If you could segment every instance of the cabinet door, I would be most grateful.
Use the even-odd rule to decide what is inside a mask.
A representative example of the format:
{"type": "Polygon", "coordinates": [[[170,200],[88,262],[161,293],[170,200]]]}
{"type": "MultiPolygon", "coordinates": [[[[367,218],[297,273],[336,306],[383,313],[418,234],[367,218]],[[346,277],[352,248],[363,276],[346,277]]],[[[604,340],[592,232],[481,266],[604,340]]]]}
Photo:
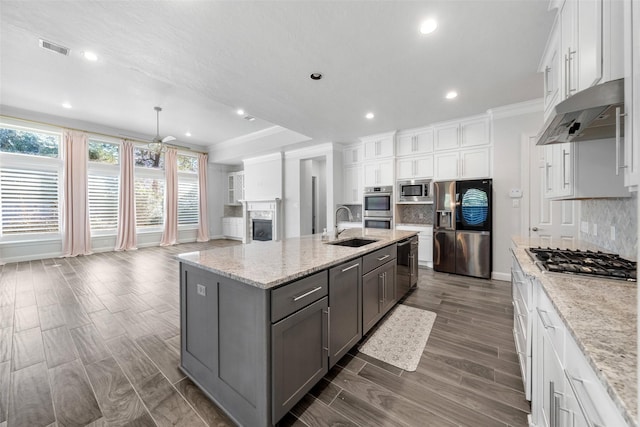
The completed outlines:
{"type": "Polygon", "coordinates": [[[459,156],[458,152],[448,152],[446,153],[438,153],[434,155],[434,178],[438,180],[449,179],[454,179],[458,177],[458,164],[459,156]]]}
{"type": "Polygon", "coordinates": [[[398,135],[397,139],[396,150],[396,155],[401,156],[410,155],[415,153],[415,136],[412,134],[404,134],[402,135],[398,135]]]}
{"type": "Polygon", "coordinates": [[[432,266],[433,260],[433,239],[432,232],[429,233],[425,232],[420,232],[418,235],[419,242],[418,251],[418,264],[423,265],[432,266]]]}
{"type": "Polygon", "coordinates": [[[425,153],[429,153],[433,151],[433,131],[429,129],[421,132],[399,135],[397,140],[396,149],[396,155],[399,156],[411,155],[425,153]]]}
{"type": "Polygon", "coordinates": [[[229,218],[222,218],[222,225],[223,233],[221,233],[225,236],[229,236],[230,237],[232,232],[231,231],[230,221],[229,218]]]}
{"type": "Polygon", "coordinates": [[[396,161],[397,169],[397,179],[412,179],[415,175],[414,166],[415,168],[415,163],[413,158],[401,158],[396,161]]]}
{"type": "Polygon", "coordinates": [[[369,140],[364,143],[364,159],[366,160],[389,157],[393,156],[393,137],[386,137],[375,140],[369,140]]]}
{"type": "Polygon", "coordinates": [[[569,196],[573,194],[573,168],[572,143],[554,144],[553,146],[554,154],[554,164],[557,164],[555,180],[555,187],[553,192],[555,196],[569,196]]]}
{"type": "Polygon", "coordinates": [[[558,424],[560,414],[564,396],[564,372],[561,364],[553,348],[552,342],[546,333],[543,325],[540,316],[536,315],[538,338],[535,346],[536,352],[536,371],[533,376],[535,387],[534,393],[537,392],[536,397],[532,403],[532,409],[535,424],[539,426],[551,427],[560,425],[563,426],[569,424],[558,424]]]}
{"type": "Polygon", "coordinates": [[[345,204],[357,204],[362,203],[362,186],[361,167],[358,166],[354,167],[350,167],[344,168],[343,191],[343,200],[345,204]]]}
{"type": "Polygon", "coordinates": [[[383,302],[383,277],[382,266],[368,273],[363,276],[362,283],[362,332],[364,336],[371,328],[374,325],[379,321],[382,316],[383,302]]]}
{"type": "Polygon", "coordinates": [[[226,203],[229,204],[235,204],[235,175],[232,173],[228,175],[227,181],[228,185],[227,198],[226,203]]]}
{"type": "Polygon", "coordinates": [[[464,147],[490,144],[490,123],[487,118],[480,119],[462,122],[460,126],[461,137],[460,140],[460,145],[464,147]]]}
{"type": "Polygon", "coordinates": [[[434,140],[435,150],[442,150],[454,148],[457,148],[459,144],[459,125],[455,124],[457,125],[452,125],[436,127],[434,129],[434,140]]]}
{"type": "Polygon", "coordinates": [[[559,102],[560,84],[562,73],[559,32],[559,23],[553,27],[549,40],[549,43],[543,59],[542,70],[544,74],[543,78],[544,84],[544,92],[543,96],[544,102],[544,121],[546,121],[555,105],[559,102]]]}
{"type": "Polygon", "coordinates": [[[343,166],[350,166],[358,164],[362,161],[362,145],[358,144],[358,145],[349,146],[344,149],[343,154],[343,166]]]}
{"type": "Polygon", "coordinates": [[[244,174],[245,173],[241,172],[240,173],[236,173],[235,177],[234,188],[234,203],[239,204],[241,200],[244,200],[244,174]]]}
{"type": "Polygon", "coordinates": [[[432,155],[428,156],[420,157],[414,160],[414,177],[419,178],[429,178],[433,177],[434,170],[433,169],[433,156],[432,155]]]}
{"type": "Polygon", "coordinates": [[[328,298],[324,297],[316,302],[272,325],[272,357],[273,399],[272,404],[274,424],[284,416],[328,371],[328,298]]]}
{"type": "Polygon", "coordinates": [[[624,127],[624,161],[620,162],[625,174],[625,186],[632,187],[637,187],[640,182],[640,148],[638,144],[640,131],[640,5],[636,1],[626,0],[624,4],[624,52],[625,100],[631,100],[624,103],[625,122],[624,127]]]}
{"type": "Polygon", "coordinates": [[[562,68],[563,69],[561,83],[563,100],[576,93],[578,88],[577,80],[577,65],[578,61],[577,58],[578,52],[576,44],[577,34],[577,1],[571,0],[565,1],[560,13],[560,22],[561,30],[560,43],[561,49],[560,49],[562,68]]]}
{"type": "Polygon", "coordinates": [[[393,262],[389,262],[382,266],[383,284],[383,304],[382,313],[385,314],[394,306],[397,301],[396,288],[396,271],[397,267],[395,259],[393,262]]]}
{"type": "Polygon", "coordinates": [[[364,175],[364,186],[372,186],[379,185],[380,172],[378,163],[366,163],[363,165],[364,175]]]}
{"type": "Polygon", "coordinates": [[[464,150],[460,152],[461,171],[460,176],[463,178],[479,178],[491,176],[490,163],[490,148],[482,148],[481,149],[469,150],[464,150]]]}
{"type": "Polygon", "coordinates": [[[331,268],[329,272],[329,369],[342,357],[362,338],[362,264],[361,259],[356,259],[331,268]]]}
{"type": "Polygon", "coordinates": [[[578,25],[577,29],[578,39],[577,44],[579,52],[574,62],[577,68],[578,76],[577,86],[579,91],[599,83],[603,75],[602,65],[603,61],[603,0],[580,0],[577,4],[577,19],[578,25]]]}

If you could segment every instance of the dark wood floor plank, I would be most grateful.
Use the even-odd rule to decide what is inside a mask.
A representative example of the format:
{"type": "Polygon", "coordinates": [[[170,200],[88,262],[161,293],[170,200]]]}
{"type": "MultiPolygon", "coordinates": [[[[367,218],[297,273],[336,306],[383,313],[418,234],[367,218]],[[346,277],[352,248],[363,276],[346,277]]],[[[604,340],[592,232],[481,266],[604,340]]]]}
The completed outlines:
{"type": "Polygon", "coordinates": [[[373,368],[383,373],[388,377],[397,378],[398,381],[405,381],[400,377],[392,374],[380,368],[367,364],[363,368],[358,375],[352,373],[339,367],[334,367],[327,376],[340,387],[362,400],[389,413],[392,416],[410,425],[416,425],[451,426],[455,424],[432,412],[424,407],[417,404],[405,398],[398,393],[373,382],[361,375],[368,368],[373,368]]]}
{"type": "Polygon", "coordinates": [[[44,354],[42,338],[40,328],[33,328],[28,330],[13,334],[12,361],[13,363],[12,370],[16,371],[44,361],[44,354]]]}
{"type": "Polygon", "coordinates": [[[366,365],[358,375],[384,388],[405,398],[454,424],[468,426],[506,426],[507,424],[491,418],[461,404],[457,400],[448,398],[443,393],[442,387],[455,388],[456,386],[441,381],[436,388],[434,383],[421,383],[411,379],[411,373],[407,373],[402,377],[395,377],[371,365],[366,365]]]}
{"type": "Polygon", "coordinates": [[[59,426],[83,426],[93,422],[102,417],[102,414],[86,376],[84,369],[79,359],[71,362],[49,369],[53,400],[56,416],[56,420],[59,426]]]}
{"type": "Polygon", "coordinates": [[[444,341],[460,345],[464,345],[465,347],[496,358],[499,358],[499,349],[497,345],[490,345],[493,344],[489,341],[482,343],[445,332],[443,332],[438,328],[433,328],[429,337],[434,337],[444,341]]]}
{"type": "Polygon", "coordinates": [[[187,426],[207,426],[204,422],[182,396],[176,390],[162,374],[158,372],[135,386],[141,398],[150,412],[154,420],[161,426],[172,426],[176,425],[187,426]]]}
{"type": "Polygon", "coordinates": [[[325,377],[310,390],[309,394],[310,394],[327,405],[330,405],[331,403],[340,392],[342,389],[334,383],[329,381],[325,377]]]}
{"type": "Polygon", "coordinates": [[[10,375],[11,371],[10,366],[10,361],[0,363],[0,423],[4,423],[7,421],[9,400],[10,380],[10,375]]]}
{"type": "Polygon", "coordinates": [[[102,360],[110,356],[109,351],[94,325],[90,324],[70,330],[71,335],[77,351],[83,363],[86,365],[102,360]]]}
{"type": "Polygon", "coordinates": [[[307,393],[291,411],[294,415],[309,426],[320,427],[330,427],[334,426],[347,427],[358,427],[356,424],[344,416],[307,393]]]}
{"type": "Polygon", "coordinates": [[[374,365],[391,373],[395,375],[400,375],[403,371],[402,369],[380,360],[358,351],[356,346],[350,350],[348,354],[350,354],[366,362],[374,365]]]}
{"type": "Polygon", "coordinates": [[[86,370],[96,395],[96,397],[105,419],[110,425],[119,426],[123,426],[131,423],[135,425],[155,425],[152,421],[142,402],[118,365],[114,358],[110,357],[86,366],[86,370]]]}
{"type": "Polygon", "coordinates": [[[59,365],[67,363],[74,360],[78,357],[76,352],[74,343],[66,326],[64,326],[57,328],[48,330],[42,332],[44,346],[45,356],[48,368],[53,368],[59,365]]]}
{"type": "Polygon", "coordinates": [[[465,387],[498,402],[503,403],[526,413],[529,413],[531,409],[530,403],[525,398],[524,393],[516,392],[512,389],[494,382],[483,380],[477,377],[464,376],[460,384],[465,387]]]}
{"type": "Polygon", "coordinates": [[[425,357],[450,366],[461,371],[474,375],[476,375],[493,381],[495,377],[495,371],[494,369],[480,364],[462,357],[455,356],[448,353],[444,354],[437,352],[431,352],[429,348],[425,348],[422,358],[426,358],[425,357]]]}
{"type": "Polygon", "coordinates": [[[114,315],[107,310],[93,313],[89,315],[98,331],[104,340],[108,340],[125,334],[126,330],[117,320],[114,315]]]}
{"type": "Polygon", "coordinates": [[[0,362],[11,361],[11,352],[13,340],[12,339],[13,331],[13,327],[8,327],[0,329],[0,362]]]}
{"type": "Polygon", "coordinates": [[[42,331],[66,325],[66,321],[61,306],[58,304],[55,304],[42,307],[38,307],[38,311],[40,322],[41,327],[42,331]]]}
{"type": "Polygon", "coordinates": [[[184,374],[178,367],[180,363],[180,353],[166,343],[156,335],[150,335],[136,340],[136,342],[139,346],[153,362],[157,365],[160,370],[167,378],[173,384],[185,378],[184,374]]]}
{"type": "Polygon", "coordinates": [[[523,382],[521,376],[515,376],[500,372],[501,371],[496,371],[495,376],[495,382],[502,385],[506,386],[519,392],[523,392],[524,390],[523,382]]]}
{"type": "Polygon", "coordinates": [[[347,354],[336,363],[340,366],[357,374],[367,362],[364,360],[351,354],[347,354]]]}
{"type": "Polygon", "coordinates": [[[120,366],[129,379],[136,387],[145,380],[153,376],[159,372],[155,365],[151,361],[135,344],[127,335],[115,338],[107,342],[109,348],[120,366]]]}
{"type": "Polygon", "coordinates": [[[53,407],[52,398],[47,371],[47,369],[44,363],[39,363],[14,372],[12,372],[8,418],[7,427],[42,426],[48,426],[56,421],[53,407]]]}
{"type": "Polygon", "coordinates": [[[222,410],[215,405],[189,378],[185,378],[177,383],[175,386],[178,391],[191,405],[205,422],[208,426],[215,427],[224,427],[235,426],[235,425],[222,410]]]}
{"type": "Polygon", "coordinates": [[[337,411],[360,426],[377,426],[381,427],[388,426],[406,426],[408,425],[393,418],[385,411],[367,403],[367,402],[357,398],[349,392],[342,390],[329,406],[337,411]]]}

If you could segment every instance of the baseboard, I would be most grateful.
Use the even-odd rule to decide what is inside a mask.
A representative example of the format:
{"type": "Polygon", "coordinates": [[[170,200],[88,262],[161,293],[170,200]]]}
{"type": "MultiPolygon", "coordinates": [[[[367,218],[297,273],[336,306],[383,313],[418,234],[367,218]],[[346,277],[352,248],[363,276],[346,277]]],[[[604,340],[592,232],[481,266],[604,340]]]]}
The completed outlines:
{"type": "Polygon", "coordinates": [[[511,275],[510,273],[494,272],[496,271],[492,272],[491,278],[494,280],[506,281],[509,282],[511,281],[511,275]]]}

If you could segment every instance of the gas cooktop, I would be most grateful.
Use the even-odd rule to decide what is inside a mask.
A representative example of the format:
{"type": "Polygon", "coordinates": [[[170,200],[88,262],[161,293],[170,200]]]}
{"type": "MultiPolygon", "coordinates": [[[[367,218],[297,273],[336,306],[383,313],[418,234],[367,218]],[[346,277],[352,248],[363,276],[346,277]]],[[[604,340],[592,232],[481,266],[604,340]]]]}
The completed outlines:
{"type": "Polygon", "coordinates": [[[526,249],[533,261],[544,271],[584,275],[594,277],[632,281],[636,282],[637,278],[636,262],[626,260],[618,255],[600,252],[543,248],[539,247],[526,249]]]}

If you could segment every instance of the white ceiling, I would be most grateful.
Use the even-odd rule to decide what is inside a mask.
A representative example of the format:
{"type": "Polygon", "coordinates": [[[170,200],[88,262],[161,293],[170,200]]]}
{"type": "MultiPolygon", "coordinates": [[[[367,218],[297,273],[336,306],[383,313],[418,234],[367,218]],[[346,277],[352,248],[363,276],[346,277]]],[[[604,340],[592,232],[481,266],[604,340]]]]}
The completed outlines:
{"type": "Polygon", "coordinates": [[[358,137],[391,130],[417,127],[438,121],[482,113],[486,109],[541,97],[542,81],[537,68],[553,18],[545,0],[459,1],[236,1],[2,1],[0,8],[0,113],[25,110],[55,116],[90,127],[107,126],[130,136],[149,137],[155,134],[155,105],[161,105],[160,134],[178,136],[179,143],[209,146],[278,125],[317,141],[352,142],[358,137]],[[49,52],[37,46],[40,37],[72,49],[68,57],[49,52]],[[438,17],[439,29],[427,37],[417,32],[421,21],[428,16],[438,17]],[[85,49],[98,53],[99,61],[91,64],[80,56],[85,49]],[[239,106],[258,120],[249,123],[234,112],[239,106]],[[461,94],[455,101],[444,100],[444,93],[453,88],[461,94]],[[325,75],[321,81],[311,81],[308,74],[318,71],[325,75]],[[376,113],[374,121],[363,118],[367,111],[376,113]],[[66,100],[74,106],[68,110],[60,106],[66,100]],[[183,136],[188,129],[192,137],[183,136]]]}

